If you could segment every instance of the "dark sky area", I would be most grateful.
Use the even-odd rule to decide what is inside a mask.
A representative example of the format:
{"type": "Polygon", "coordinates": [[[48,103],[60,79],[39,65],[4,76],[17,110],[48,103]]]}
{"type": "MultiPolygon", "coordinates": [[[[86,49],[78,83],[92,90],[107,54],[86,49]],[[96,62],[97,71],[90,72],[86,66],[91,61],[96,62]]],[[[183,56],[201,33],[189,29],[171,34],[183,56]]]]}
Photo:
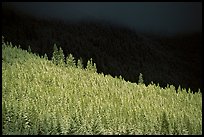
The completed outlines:
{"type": "Polygon", "coordinates": [[[12,4],[17,8],[37,16],[44,17],[49,17],[61,19],[66,20],[77,21],[83,19],[97,19],[109,21],[116,23],[122,24],[129,27],[134,28],[137,30],[142,31],[166,34],[173,34],[177,32],[188,32],[197,31],[202,32],[202,2],[13,2],[9,4],[12,4]]]}

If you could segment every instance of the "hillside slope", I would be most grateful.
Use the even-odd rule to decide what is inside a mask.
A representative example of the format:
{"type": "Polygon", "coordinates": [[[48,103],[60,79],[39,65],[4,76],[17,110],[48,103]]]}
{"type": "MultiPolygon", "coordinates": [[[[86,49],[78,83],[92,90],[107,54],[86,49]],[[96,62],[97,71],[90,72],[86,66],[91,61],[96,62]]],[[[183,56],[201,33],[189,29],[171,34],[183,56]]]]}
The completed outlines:
{"type": "Polygon", "coordinates": [[[41,55],[47,54],[49,59],[51,59],[54,43],[63,48],[63,50],[66,57],[70,52],[76,58],[82,58],[85,67],[88,60],[92,57],[97,66],[97,71],[114,76],[121,76],[126,80],[132,82],[138,82],[139,73],[142,73],[145,78],[145,83],[148,84],[152,82],[161,84],[160,86],[165,87],[167,83],[172,84],[176,87],[180,86],[186,88],[190,88],[196,92],[202,85],[201,81],[202,77],[202,66],[201,49],[202,45],[201,41],[202,39],[200,34],[193,34],[177,36],[169,38],[155,36],[156,38],[143,35],[123,26],[116,26],[113,24],[105,23],[97,21],[84,21],[76,23],[59,21],[38,19],[20,12],[18,12],[12,9],[7,9],[3,8],[2,25],[2,35],[9,41],[11,41],[17,45],[20,44],[23,49],[28,49],[29,44],[32,50],[32,51],[41,55]]]}
{"type": "Polygon", "coordinates": [[[121,78],[114,78],[109,75],[98,74],[90,69],[82,69],[75,66],[65,65],[67,66],[56,65],[45,58],[43,58],[16,47],[12,47],[11,44],[2,43],[2,134],[25,135],[48,135],[52,134],[56,135],[63,134],[157,134],[202,134],[202,95],[200,92],[193,94],[192,91],[180,88],[176,91],[174,86],[171,85],[165,88],[158,87],[153,83],[147,86],[141,83],[139,84],[127,82],[121,78]]]}

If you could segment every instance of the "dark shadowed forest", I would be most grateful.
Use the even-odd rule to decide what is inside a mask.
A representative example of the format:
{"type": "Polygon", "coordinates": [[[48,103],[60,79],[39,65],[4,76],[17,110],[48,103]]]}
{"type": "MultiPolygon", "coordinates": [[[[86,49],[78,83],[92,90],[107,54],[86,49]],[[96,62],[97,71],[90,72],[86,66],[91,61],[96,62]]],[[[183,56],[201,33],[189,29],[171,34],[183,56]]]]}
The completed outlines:
{"type": "Polygon", "coordinates": [[[171,84],[178,88],[179,84],[183,88],[189,88],[196,92],[202,86],[202,58],[201,54],[202,48],[202,34],[200,33],[179,34],[172,36],[164,36],[143,34],[124,26],[114,25],[114,23],[110,23],[99,21],[90,21],[92,20],[81,21],[77,23],[36,18],[13,9],[6,8],[2,8],[2,36],[4,36],[6,41],[11,41],[15,44],[20,45],[22,49],[28,49],[29,45],[32,52],[42,55],[47,54],[49,59],[51,59],[54,44],[63,49],[65,56],[71,53],[76,59],[82,58],[85,67],[87,62],[91,57],[96,64],[98,73],[110,74],[114,77],[122,76],[126,80],[132,82],[137,82],[140,73],[142,73],[144,78],[144,83],[148,84],[152,82],[157,83],[164,88],[167,84],[171,84]]]}

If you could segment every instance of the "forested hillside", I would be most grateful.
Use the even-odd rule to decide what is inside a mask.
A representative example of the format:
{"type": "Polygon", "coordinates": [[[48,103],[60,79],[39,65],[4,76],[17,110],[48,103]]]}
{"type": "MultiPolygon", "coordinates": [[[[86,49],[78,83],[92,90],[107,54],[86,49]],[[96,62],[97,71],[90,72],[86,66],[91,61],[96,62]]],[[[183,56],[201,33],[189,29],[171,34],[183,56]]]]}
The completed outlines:
{"type": "Polygon", "coordinates": [[[91,57],[97,65],[97,71],[114,76],[122,76],[127,81],[134,82],[138,81],[139,73],[142,73],[145,78],[144,83],[148,84],[152,82],[161,84],[160,86],[165,87],[168,83],[178,87],[179,85],[184,88],[190,88],[196,92],[201,86],[202,73],[201,42],[201,34],[197,33],[191,34],[182,34],[170,37],[155,36],[145,35],[124,26],[114,25],[114,23],[105,23],[96,21],[67,22],[63,21],[49,20],[35,18],[26,14],[15,10],[16,9],[3,8],[2,21],[2,34],[6,40],[11,41],[15,44],[19,45],[20,43],[22,49],[28,49],[29,44],[32,51],[41,55],[47,54],[49,59],[51,59],[54,44],[63,49],[65,56],[71,53],[76,59],[82,58],[85,67],[87,62],[91,57]]]}
{"type": "Polygon", "coordinates": [[[143,82],[142,74],[140,74],[138,83],[126,82],[122,77],[116,78],[109,75],[100,74],[96,73],[96,68],[90,58],[85,69],[83,69],[79,59],[76,65],[73,58],[70,54],[64,63],[62,49],[59,49],[55,45],[52,60],[48,60],[46,55],[41,57],[37,55],[24,50],[11,43],[3,42],[2,45],[2,135],[74,135],[133,135],[202,135],[202,96],[201,92],[192,93],[192,91],[180,87],[177,91],[173,85],[163,88],[153,83],[146,86],[143,82]]]}

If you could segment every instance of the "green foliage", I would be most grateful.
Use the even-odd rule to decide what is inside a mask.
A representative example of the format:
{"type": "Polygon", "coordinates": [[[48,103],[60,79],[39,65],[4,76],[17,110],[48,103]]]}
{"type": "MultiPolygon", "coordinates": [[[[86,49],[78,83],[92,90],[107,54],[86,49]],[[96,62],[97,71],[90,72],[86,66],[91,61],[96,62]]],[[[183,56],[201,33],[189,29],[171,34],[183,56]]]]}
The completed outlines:
{"type": "Polygon", "coordinates": [[[54,44],[53,50],[53,54],[52,59],[53,63],[57,65],[64,66],[65,64],[65,59],[62,48],[60,46],[59,51],[56,44],[54,44]]]}
{"type": "Polygon", "coordinates": [[[190,119],[185,113],[184,115],[184,122],[185,120],[186,129],[188,133],[186,134],[193,134],[193,129],[192,125],[190,121],[190,119]]]}
{"type": "Polygon", "coordinates": [[[2,46],[4,43],[4,36],[2,36],[2,46]]]}
{"type": "Polygon", "coordinates": [[[31,53],[31,49],[29,44],[28,48],[28,52],[31,53]]]}
{"type": "Polygon", "coordinates": [[[65,59],[63,51],[61,47],[60,47],[58,52],[59,60],[59,64],[62,66],[66,65],[65,64],[65,59]]]}
{"type": "Polygon", "coordinates": [[[167,135],[168,133],[169,135],[169,123],[167,118],[168,118],[166,114],[166,112],[163,112],[162,116],[161,120],[162,118],[161,130],[161,134],[167,135]]]}
{"type": "Polygon", "coordinates": [[[56,44],[54,44],[53,51],[52,59],[53,63],[57,65],[59,63],[59,59],[58,56],[59,58],[58,53],[58,49],[56,44]]]}
{"type": "Polygon", "coordinates": [[[124,80],[120,74],[119,78],[121,81],[124,80]]]}
{"type": "Polygon", "coordinates": [[[76,67],[74,59],[75,58],[71,55],[73,54],[69,54],[66,58],[66,66],[68,67],[69,66],[76,67]]]}
{"type": "Polygon", "coordinates": [[[143,84],[144,82],[142,73],[140,73],[139,76],[138,84],[143,84]]]}
{"type": "Polygon", "coordinates": [[[81,58],[77,60],[77,68],[83,69],[82,59],[81,58]]]}
{"type": "MultiPolygon", "coordinates": [[[[185,35],[177,35],[174,37],[156,37],[156,35],[152,37],[121,26],[116,27],[112,24],[103,24],[103,22],[88,22],[72,24],[58,21],[54,22],[46,20],[41,20],[31,17],[25,18],[13,9],[8,9],[17,14],[4,14],[9,13],[8,11],[2,12],[6,18],[5,17],[2,23],[2,34],[7,34],[7,39],[14,41],[18,44],[21,43],[24,48],[29,44],[36,48],[35,52],[52,53],[52,48],[49,48],[51,43],[61,43],[62,49],[70,49],[63,52],[66,55],[71,51],[73,55],[78,55],[86,60],[93,55],[98,68],[100,68],[100,72],[113,75],[120,74],[127,80],[134,82],[138,82],[138,75],[141,70],[145,71],[144,75],[146,80],[156,81],[160,83],[167,83],[169,82],[178,83],[184,87],[184,85],[191,87],[195,92],[198,87],[203,87],[200,81],[202,78],[202,63],[200,51],[202,51],[202,33],[196,33],[185,35]],[[196,61],[188,60],[192,59],[196,61]]],[[[161,86],[166,86],[162,84],[161,86]]]]}
{"type": "Polygon", "coordinates": [[[86,69],[90,71],[95,72],[97,71],[96,65],[97,64],[93,63],[92,57],[90,60],[88,60],[86,69]]]}
{"type": "Polygon", "coordinates": [[[48,57],[46,53],[45,52],[44,59],[47,60],[48,60],[48,57]]]}
{"type": "MultiPolygon", "coordinates": [[[[171,85],[165,88],[161,88],[160,86],[153,83],[147,86],[143,84],[130,83],[123,80],[122,77],[114,78],[109,75],[98,74],[88,70],[78,69],[75,67],[62,67],[54,64],[50,61],[15,47],[6,44],[2,51],[2,135],[59,135],[82,134],[88,135],[93,134],[114,134],[118,135],[125,134],[134,134],[138,135],[143,134],[153,135],[170,134],[176,134],[181,135],[183,134],[202,135],[202,93],[200,92],[194,94],[183,89],[179,92],[171,85]]],[[[66,61],[72,64],[73,58],[69,61],[69,56],[66,61]]]]}

